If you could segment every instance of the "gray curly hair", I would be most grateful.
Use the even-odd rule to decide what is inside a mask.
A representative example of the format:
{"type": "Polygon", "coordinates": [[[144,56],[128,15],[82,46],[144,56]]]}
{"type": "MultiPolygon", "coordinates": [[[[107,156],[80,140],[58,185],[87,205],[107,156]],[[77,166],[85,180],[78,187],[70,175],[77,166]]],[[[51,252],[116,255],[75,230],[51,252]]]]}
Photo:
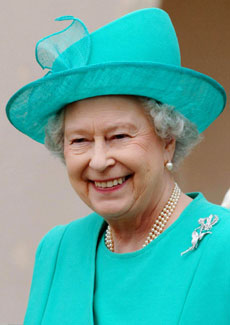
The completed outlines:
{"type": "MultiPolygon", "coordinates": [[[[176,167],[177,167],[182,160],[190,153],[194,146],[200,142],[202,138],[198,131],[196,126],[181,114],[174,109],[174,107],[169,105],[160,103],[153,99],[145,97],[135,96],[139,100],[148,116],[152,120],[156,133],[161,139],[166,140],[175,139],[176,143],[174,155],[172,161],[176,167]]],[[[50,118],[46,127],[45,134],[45,146],[50,152],[61,159],[65,164],[64,153],[64,115],[65,109],[63,109],[50,118]]]]}

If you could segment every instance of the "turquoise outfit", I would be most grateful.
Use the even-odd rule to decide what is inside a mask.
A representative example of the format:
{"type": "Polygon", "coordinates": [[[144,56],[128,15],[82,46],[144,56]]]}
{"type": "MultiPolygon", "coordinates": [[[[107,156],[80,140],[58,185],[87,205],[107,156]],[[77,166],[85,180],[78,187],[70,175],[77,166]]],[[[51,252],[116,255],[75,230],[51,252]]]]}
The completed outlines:
{"type": "Polygon", "coordinates": [[[208,202],[201,194],[191,193],[193,200],[185,209],[177,220],[156,239],[143,249],[132,253],[122,254],[111,253],[104,245],[104,233],[106,225],[103,219],[95,213],[66,225],[55,227],[43,238],[37,249],[35,265],[30,295],[24,325],[71,325],[75,324],[86,325],[137,325],[153,324],[162,325],[190,325],[194,324],[211,325],[230,325],[230,211],[221,207],[208,202]],[[211,214],[217,215],[220,219],[212,228],[212,234],[207,234],[200,242],[197,248],[181,256],[181,253],[191,246],[191,235],[194,229],[199,226],[198,220],[211,214]]]}

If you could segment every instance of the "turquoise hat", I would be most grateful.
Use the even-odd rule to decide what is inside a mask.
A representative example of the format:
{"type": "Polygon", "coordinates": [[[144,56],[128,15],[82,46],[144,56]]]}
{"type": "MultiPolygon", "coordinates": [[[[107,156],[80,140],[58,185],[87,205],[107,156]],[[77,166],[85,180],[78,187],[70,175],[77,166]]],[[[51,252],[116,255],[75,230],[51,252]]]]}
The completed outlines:
{"type": "Polygon", "coordinates": [[[177,37],[171,21],[167,13],[161,9],[149,8],[136,11],[128,14],[91,33],[88,32],[86,26],[78,19],[71,16],[60,17],[56,20],[71,20],[70,26],[59,32],[44,38],[37,43],[36,50],[36,59],[43,69],[49,70],[45,76],[21,88],[9,101],[6,108],[7,115],[11,123],[19,130],[40,143],[44,143],[45,129],[49,118],[69,103],[91,97],[106,95],[133,95],[150,97],[167,104],[171,105],[197,126],[199,133],[203,131],[214,121],[224,108],[226,100],[226,95],[222,86],[210,77],[190,69],[181,67],[180,52],[177,37]]]}

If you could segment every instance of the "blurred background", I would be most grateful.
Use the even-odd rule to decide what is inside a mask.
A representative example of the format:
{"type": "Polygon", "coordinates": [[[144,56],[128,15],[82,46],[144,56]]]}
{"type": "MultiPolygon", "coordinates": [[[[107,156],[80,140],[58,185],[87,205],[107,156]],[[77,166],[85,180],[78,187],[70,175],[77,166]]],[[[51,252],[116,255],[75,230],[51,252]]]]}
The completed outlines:
{"type": "MultiPolygon", "coordinates": [[[[48,230],[58,224],[64,224],[87,214],[89,210],[76,196],[69,184],[64,166],[49,154],[44,147],[18,132],[7,121],[4,110],[9,97],[23,85],[43,76],[43,72],[35,61],[34,52],[36,42],[43,37],[64,28],[66,23],[54,22],[55,18],[64,15],[72,15],[83,20],[90,32],[127,13],[141,8],[154,7],[163,8],[170,14],[179,38],[183,65],[209,75],[221,83],[229,95],[230,85],[229,61],[230,53],[230,22],[229,18],[230,6],[229,0],[182,0],[162,0],[157,1],[145,0],[39,0],[9,0],[2,4],[0,13],[1,37],[1,68],[0,87],[1,91],[0,138],[0,159],[1,181],[0,210],[1,224],[0,249],[0,324],[22,324],[26,308],[32,275],[35,250],[40,240],[48,230]]],[[[204,140],[185,161],[175,176],[184,192],[201,191],[211,201],[220,204],[230,184],[230,111],[228,103],[225,111],[204,134],[204,140]]]]}

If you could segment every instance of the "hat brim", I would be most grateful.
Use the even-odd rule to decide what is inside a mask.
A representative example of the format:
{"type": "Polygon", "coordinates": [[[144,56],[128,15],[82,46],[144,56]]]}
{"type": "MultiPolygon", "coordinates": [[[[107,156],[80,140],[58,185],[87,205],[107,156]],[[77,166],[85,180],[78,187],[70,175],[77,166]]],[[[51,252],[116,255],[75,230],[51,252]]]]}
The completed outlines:
{"type": "Polygon", "coordinates": [[[45,130],[49,117],[56,113],[62,108],[69,103],[87,98],[106,95],[129,95],[144,96],[153,98],[163,103],[171,105],[197,126],[199,132],[203,132],[218,116],[224,109],[226,101],[226,95],[222,86],[212,78],[191,69],[155,63],[134,63],[128,62],[114,63],[112,62],[103,64],[91,65],[57,73],[52,73],[25,86],[13,95],[6,106],[6,112],[10,121],[16,128],[36,141],[44,144],[45,134],[45,130]]]}

